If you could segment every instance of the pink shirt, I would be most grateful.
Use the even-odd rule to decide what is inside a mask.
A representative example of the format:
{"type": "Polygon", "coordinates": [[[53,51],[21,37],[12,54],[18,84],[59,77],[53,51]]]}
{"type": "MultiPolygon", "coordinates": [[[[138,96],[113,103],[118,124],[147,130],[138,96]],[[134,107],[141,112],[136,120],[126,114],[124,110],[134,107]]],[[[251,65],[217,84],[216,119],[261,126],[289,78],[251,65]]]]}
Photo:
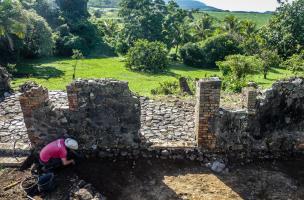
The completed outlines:
{"type": "Polygon", "coordinates": [[[67,152],[66,147],[64,143],[65,140],[63,139],[59,139],[57,140],[52,142],[47,145],[41,150],[40,155],[40,160],[44,162],[48,162],[50,159],[55,158],[66,158],[67,156],[67,152]]]}

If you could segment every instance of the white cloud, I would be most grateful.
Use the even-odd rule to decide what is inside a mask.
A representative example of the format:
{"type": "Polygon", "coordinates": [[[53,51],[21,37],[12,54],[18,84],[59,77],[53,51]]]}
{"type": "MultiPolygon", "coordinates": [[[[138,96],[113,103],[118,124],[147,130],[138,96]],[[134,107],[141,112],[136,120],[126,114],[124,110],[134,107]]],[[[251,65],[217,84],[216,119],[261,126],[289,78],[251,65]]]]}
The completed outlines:
{"type": "Polygon", "coordinates": [[[214,7],[226,10],[237,11],[257,11],[261,12],[268,11],[274,11],[279,5],[277,2],[277,0],[199,0],[210,6],[214,6],[214,7]]]}

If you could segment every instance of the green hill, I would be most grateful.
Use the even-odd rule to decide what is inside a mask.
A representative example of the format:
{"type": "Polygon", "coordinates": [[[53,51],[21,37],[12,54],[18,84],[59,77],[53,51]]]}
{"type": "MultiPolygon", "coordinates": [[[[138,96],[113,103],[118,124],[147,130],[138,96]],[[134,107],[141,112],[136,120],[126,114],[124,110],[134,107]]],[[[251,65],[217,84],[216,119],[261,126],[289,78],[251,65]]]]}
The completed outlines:
{"type": "MultiPolygon", "coordinates": [[[[207,11],[219,11],[221,10],[214,7],[209,6],[202,2],[198,0],[176,0],[176,1],[181,8],[190,10],[191,9],[197,9],[207,11]]],[[[119,3],[119,0],[89,0],[88,4],[92,7],[110,8],[114,8],[118,7],[119,3]]],[[[165,2],[168,2],[170,0],[165,0],[165,2]]]]}

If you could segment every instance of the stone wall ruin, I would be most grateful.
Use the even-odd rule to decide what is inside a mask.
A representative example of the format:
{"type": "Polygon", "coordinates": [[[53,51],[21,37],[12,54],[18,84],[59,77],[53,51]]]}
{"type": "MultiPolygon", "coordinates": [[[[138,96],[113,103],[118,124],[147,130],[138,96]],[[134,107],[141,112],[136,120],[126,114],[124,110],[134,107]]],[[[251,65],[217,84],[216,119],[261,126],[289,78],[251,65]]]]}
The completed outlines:
{"type": "MultiPolygon", "coordinates": [[[[146,106],[141,107],[140,98],[131,93],[126,82],[109,79],[95,80],[76,80],[67,87],[67,101],[63,102],[49,100],[46,90],[37,85],[27,88],[20,97],[21,104],[29,136],[33,144],[39,146],[59,137],[70,135],[80,141],[81,149],[97,153],[100,157],[118,155],[128,156],[141,155],[145,157],[155,155],[162,158],[175,158],[180,159],[185,158],[203,160],[214,153],[221,154],[229,154],[244,157],[277,157],[284,154],[284,152],[290,153],[304,151],[304,78],[293,78],[276,82],[272,88],[260,93],[253,88],[245,89],[246,97],[246,109],[238,110],[229,110],[220,108],[220,101],[221,81],[217,78],[198,80],[197,85],[197,100],[195,108],[195,129],[193,135],[196,140],[196,145],[171,146],[166,142],[160,145],[145,141],[143,134],[150,135],[159,131],[163,134],[172,134],[169,130],[170,124],[162,120],[161,113],[151,110],[142,110],[143,113],[151,113],[146,118],[162,123],[161,130],[153,126],[153,130],[149,131],[149,127],[144,124],[141,130],[141,110],[150,108],[146,106]]],[[[168,135],[168,138],[176,138],[179,134],[174,133],[174,135],[168,135]]],[[[163,106],[161,110],[168,110],[163,106]]],[[[180,144],[184,143],[181,138],[180,144]]]]}
{"type": "Polygon", "coordinates": [[[48,98],[48,91],[40,86],[33,85],[26,90],[20,97],[20,101],[28,131],[30,141],[37,146],[42,145],[55,139],[61,137],[68,136],[76,138],[81,145],[81,148],[86,150],[100,148],[131,148],[137,146],[139,142],[140,114],[139,99],[131,93],[126,82],[105,79],[103,80],[76,80],[67,87],[68,102],[57,103],[48,98]]]}

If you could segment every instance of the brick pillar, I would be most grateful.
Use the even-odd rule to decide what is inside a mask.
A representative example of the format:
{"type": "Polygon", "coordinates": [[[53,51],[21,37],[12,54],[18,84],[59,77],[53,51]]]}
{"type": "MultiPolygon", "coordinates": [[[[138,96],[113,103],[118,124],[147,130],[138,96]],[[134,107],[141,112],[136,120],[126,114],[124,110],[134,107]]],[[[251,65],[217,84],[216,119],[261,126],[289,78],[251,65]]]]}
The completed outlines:
{"type": "Polygon", "coordinates": [[[252,87],[247,87],[249,88],[245,88],[244,87],[243,92],[245,96],[245,99],[246,105],[245,105],[249,112],[250,111],[255,111],[256,107],[257,100],[257,96],[258,94],[256,89],[252,87]]]}
{"type": "Polygon", "coordinates": [[[34,86],[23,93],[19,98],[22,111],[24,116],[24,120],[27,130],[29,139],[34,147],[37,144],[39,144],[40,140],[38,135],[39,133],[36,134],[33,122],[33,111],[40,108],[44,107],[49,98],[48,94],[48,90],[44,88],[41,86],[34,86]]]}
{"type": "Polygon", "coordinates": [[[78,89],[74,83],[71,83],[71,84],[67,86],[67,92],[69,108],[70,111],[77,111],[78,109],[78,99],[77,92],[78,94],[78,89]]]}
{"type": "Polygon", "coordinates": [[[195,129],[198,147],[209,149],[214,149],[216,144],[216,139],[215,134],[213,130],[214,118],[217,113],[219,109],[220,101],[221,81],[217,78],[210,78],[208,79],[202,79],[197,82],[197,89],[196,93],[197,99],[195,117],[195,129]]]}

